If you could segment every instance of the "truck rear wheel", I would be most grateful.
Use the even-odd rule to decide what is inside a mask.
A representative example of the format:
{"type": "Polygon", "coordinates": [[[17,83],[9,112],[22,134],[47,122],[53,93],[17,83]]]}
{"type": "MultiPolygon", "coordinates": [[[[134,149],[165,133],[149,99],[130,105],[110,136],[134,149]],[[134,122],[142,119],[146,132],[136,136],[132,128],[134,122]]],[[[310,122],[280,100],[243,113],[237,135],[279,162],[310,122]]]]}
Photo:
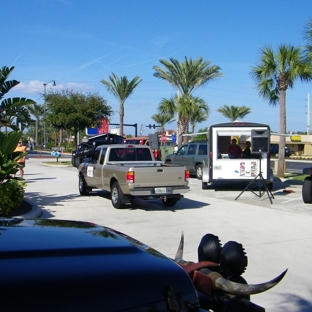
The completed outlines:
{"type": "Polygon", "coordinates": [[[111,200],[113,207],[119,209],[124,207],[124,204],[122,200],[123,198],[123,194],[121,190],[118,182],[114,182],[111,189],[111,200]]]}
{"type": "Polygon", "coordinates": [[[86,196],[90,195],[91,189],[87,184],[83,176],[81,175],[79,175],[79,191],[80,195],[85,196],[86,196]]]}
{"type": "Polygon", "coordinates": [[[172,207],[177,203],[178,199],[174,198],[167,198],[166,200],[162,200],[164,205],[164,206],[171,207],[172,207]]]}
{"type": "Polygon", "coordinates": [[[302,189],[302,198],[305,204],[306,203],[312,203],[312,178],[310,177],[306,177],[303,184],[302,189]]]}

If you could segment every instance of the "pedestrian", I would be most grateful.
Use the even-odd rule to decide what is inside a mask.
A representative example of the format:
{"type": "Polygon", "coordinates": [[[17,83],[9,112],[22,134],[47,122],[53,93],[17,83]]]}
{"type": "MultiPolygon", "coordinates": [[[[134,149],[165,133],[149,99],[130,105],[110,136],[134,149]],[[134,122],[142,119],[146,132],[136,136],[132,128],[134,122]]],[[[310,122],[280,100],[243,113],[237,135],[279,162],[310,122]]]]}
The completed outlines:
{"type": "MultiPolygon", "coordinates": [[[[17,162],[19,165],[19,170],[20,178],[23,178],[24,174],[25,160],[26,157],[24,156],[17,160],[17,162]]],[[[15,153],[12,155],[16,156],[14,158],[18,156],[18,155],[22,153],[26,153],[26,146],[24,146],[22,145],[22,141],[19,141],[18,144],[13,153],[15,153]]],[[[12,176],[15,177],[15,176],[16,175],[12,176]]]]}
{"type": "Polygon", "coordinates": [[[156,161],[157,160],[161,161],[162,156],[161,155],[161,150],[157,148],[153,150],[153,154],[156,161]]]}

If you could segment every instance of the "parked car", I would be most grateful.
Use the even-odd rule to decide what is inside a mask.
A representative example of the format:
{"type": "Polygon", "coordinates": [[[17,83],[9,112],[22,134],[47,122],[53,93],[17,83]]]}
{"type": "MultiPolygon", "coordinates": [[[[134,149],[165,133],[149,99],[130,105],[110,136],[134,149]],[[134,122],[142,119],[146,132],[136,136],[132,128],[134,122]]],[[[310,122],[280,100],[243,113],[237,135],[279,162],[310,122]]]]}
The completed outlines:
{"type": "Polygon", "coordinates": [[[207,141],[194,141],[188,143],[184,145],[176,152],[172,154],[167,155],[165,159],[165,163],[168,164],[184,166],[190,171],[190,174],[195,175],[198,179],[202,179],[202,175],[203,161],[207,161],[208,155],[207,153],[208,145],[207,141]]]}
{"type": "MultiPolygon", "coordinates": [[[[278,155],[279,149],[279,145],[275,144],[271,144],[270,147],[270,154],[273,155],[278,155]]],[[[289,147],[285,146],[285,156],[288,157],[291,155],[291,151],[289,147]]]]}
{"type": "Polygon", "coordinates": [[[38,219],[8,218],[0,220],[0,238],[1,310],[6,311],[94,311],[117,312],[125,311],[132,312],[142,311],[165,312],[203,312],[208,311],[221,312],[231,312],[235,311],[246,312],[264,311],[264,309],[250,301],[250,295],[266,291],[281,281],[286,271],[271,281],[256,285],[250,285],[240,276],[247,266],[247,257],[241,244],[231,241],[222,247],[217,236],[210,234],[205,235],[199,245],[199,263],[183,261],[183,242],[182,237],[175,259],[171,259],[150,247],[127,235],[107,227],[100,226],[93,223],[52,219],[38,219]],[[222,253],[223,262],[216,263],[222,253]]]}

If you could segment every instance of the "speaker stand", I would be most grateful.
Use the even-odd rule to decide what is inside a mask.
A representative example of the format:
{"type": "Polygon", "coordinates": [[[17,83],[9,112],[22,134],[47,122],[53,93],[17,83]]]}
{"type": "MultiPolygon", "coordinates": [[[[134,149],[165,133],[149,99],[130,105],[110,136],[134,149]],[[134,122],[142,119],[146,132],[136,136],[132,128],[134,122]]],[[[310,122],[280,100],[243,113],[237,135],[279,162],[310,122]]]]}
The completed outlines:
{"type": "Polygon", "coordinates": [[[273,203],[272,200],[274,197],[272,193],[269,189],[267,184],[264,178],[263,177],[261,169],[261,153],[260,155],[260,159],[259,164],[260,162],[259,169],[259,173],[243,190],[235,199],[236,200],[247,190],[251,191],[252,193],[261,198],[266,191],[267,194],[271,204],[273,203]],[[258,194],[251,188],[252,186],[255,182],[259,182],[259,192],[258,194]],[[265,190],[265,191],[262,192],[262,190],[261,186],[263,186],[265,190]]]}

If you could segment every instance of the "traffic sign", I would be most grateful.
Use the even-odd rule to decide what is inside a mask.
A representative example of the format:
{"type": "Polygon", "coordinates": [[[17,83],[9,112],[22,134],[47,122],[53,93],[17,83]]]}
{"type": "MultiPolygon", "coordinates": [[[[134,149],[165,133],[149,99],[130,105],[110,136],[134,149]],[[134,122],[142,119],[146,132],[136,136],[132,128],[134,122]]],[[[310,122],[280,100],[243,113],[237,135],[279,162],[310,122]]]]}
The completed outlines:
{"type": "Polygon", "coordinates": [[[172,134],[172,135],[171,139],[173,143],[176,143],[176,134],[172,134]]]}
{"type": "Polygon", "coordinates": [[[163,143],[164,141],[164,144],[167,140],[166,134],[164,134],[166,133],[162,134],[161,139],[163,143]]]}

